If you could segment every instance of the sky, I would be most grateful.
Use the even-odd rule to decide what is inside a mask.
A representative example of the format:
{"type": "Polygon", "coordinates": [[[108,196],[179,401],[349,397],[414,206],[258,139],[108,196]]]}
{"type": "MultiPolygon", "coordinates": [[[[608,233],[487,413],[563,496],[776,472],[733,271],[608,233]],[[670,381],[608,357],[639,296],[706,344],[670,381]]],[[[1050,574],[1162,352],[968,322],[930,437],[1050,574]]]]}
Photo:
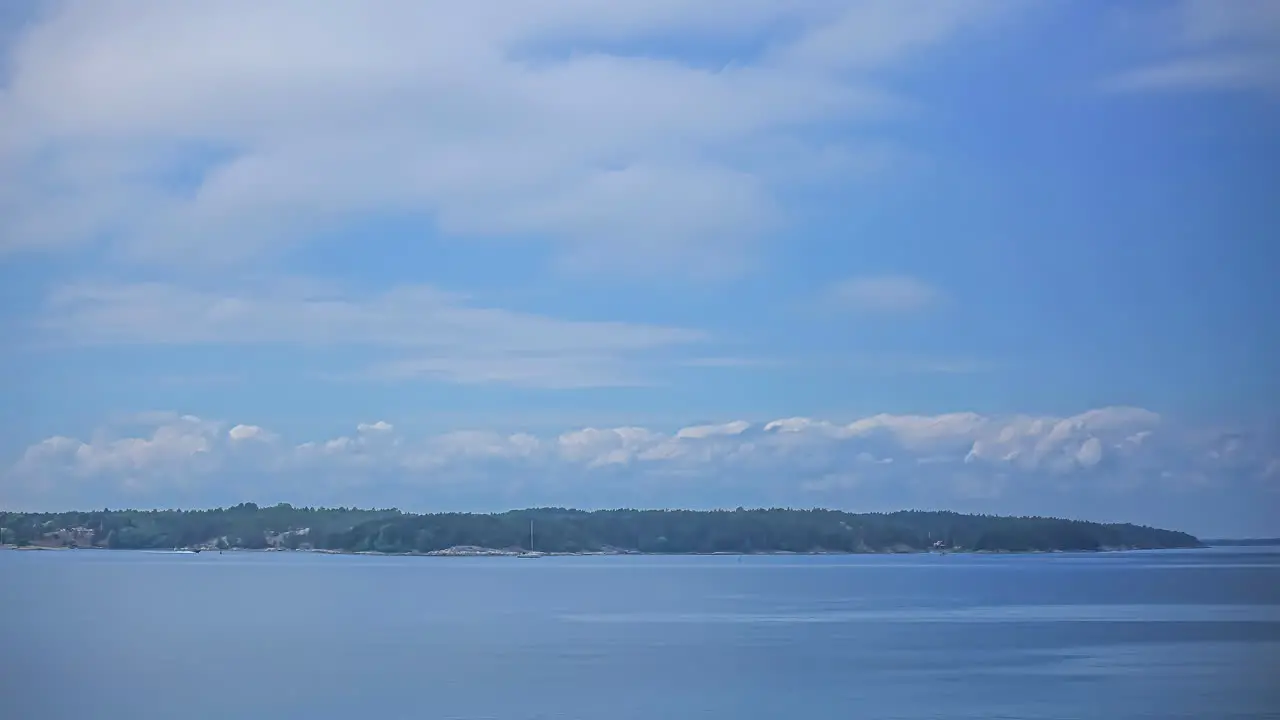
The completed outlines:
{"type": "Polygon", "coordinates": [[[1099,3],[999,0],[693,0],[398,2],[11,1],[0,6],[0,508],[200,507],[249,501],[486,511],[528,506],[933,508],[1142,522],[1217,536],[1280,535],[1280,304],[1275,246],[1280,210],[1280,1],[1146,0],[1099,3]]]}

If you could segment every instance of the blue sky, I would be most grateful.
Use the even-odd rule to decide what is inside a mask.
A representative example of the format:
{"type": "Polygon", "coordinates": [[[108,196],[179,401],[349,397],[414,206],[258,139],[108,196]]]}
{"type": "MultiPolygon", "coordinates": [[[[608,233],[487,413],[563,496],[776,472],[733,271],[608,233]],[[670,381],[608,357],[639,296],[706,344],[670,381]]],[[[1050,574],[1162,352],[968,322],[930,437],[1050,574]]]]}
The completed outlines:
{"type": "Polygon", "coordinates": [[[14,2],[0,14],[0,167],[0,383],[0,503],[17,507],[204,504],[248,499],[486,509],[529,503],[730,506],[755,502],[884,510],[906,505],[1131,519],[1220,534],[1280,533],[1276,366],[1280,300],[1271,241],[1280,222],[1280,3],[1259,0],[1086,3],[683,0],[608,3],[558,0],[536,4],[500,2],[385,4],[14,2]]]}

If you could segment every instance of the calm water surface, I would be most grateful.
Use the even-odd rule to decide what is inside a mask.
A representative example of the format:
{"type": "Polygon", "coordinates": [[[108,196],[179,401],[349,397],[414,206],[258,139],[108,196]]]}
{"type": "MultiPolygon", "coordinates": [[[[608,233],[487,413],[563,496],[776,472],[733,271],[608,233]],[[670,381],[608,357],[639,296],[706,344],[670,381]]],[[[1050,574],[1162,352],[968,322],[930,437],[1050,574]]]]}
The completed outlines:
{"type": "Polygon", "coordinates": [[[356,557],[287,553],[170,554],[97,551],[55,552],[0,551],[0,717],[111,720],[484,718],[492,720],[746,718],[1107,718],[1280,718],[1280,553],[1273,549],[1031,556],[647,557],[509,559],[356,557]]]}

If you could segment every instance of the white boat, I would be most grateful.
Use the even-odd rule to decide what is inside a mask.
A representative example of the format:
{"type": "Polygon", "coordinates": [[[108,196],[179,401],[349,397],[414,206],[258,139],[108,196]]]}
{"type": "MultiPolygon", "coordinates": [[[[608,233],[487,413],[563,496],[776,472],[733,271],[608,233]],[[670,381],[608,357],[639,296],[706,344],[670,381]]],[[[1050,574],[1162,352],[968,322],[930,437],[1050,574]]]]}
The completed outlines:
{"type": "Polygon", "coordinates": [[[529,551],[518,554],[517,557],[526,559],[539,558],[543,556],[543,554],[534,550],[534,529],[533,522],[531,519],[530,526],[530,547],[529,551]]]}

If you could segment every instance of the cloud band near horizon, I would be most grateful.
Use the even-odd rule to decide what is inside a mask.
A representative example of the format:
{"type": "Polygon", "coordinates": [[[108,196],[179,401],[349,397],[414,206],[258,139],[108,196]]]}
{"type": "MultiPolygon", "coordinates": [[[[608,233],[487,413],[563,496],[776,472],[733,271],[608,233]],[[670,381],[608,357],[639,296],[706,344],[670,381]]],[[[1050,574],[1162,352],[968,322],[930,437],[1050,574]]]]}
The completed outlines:
{"type": "Polygon", "coordinates": [[[349,435],[295,443],[266,428],[164,413],[146,418],[130,432],[103,428],[87,440],[55,436],[29,447],[5,474],[4,505],[15,508],[64,509],[108,506],[199,507],[243,502],[400,507],[409,510],[497,510],[536,505],[584,507],[653,507],[818,506],[869,511],[922,508],[998,513],[1064,515],[1108,521],[1136,521],[1226,535],[1231,527],[1261,532],[1276,522],[1261,504],[1280,500],[1280,460],[1265,434],[1212,431],[1180,425],[1144,409],[1111,406],[1068,417],[1034,416],[989,417],[969,412],[927,416],[881,414],[841,424],[800,417],[757,423],[741,420],[661,432],[641,427],[581,428],[553,435],[466,430],[415,438],[385,421],[359,423],[349,435]]]}

